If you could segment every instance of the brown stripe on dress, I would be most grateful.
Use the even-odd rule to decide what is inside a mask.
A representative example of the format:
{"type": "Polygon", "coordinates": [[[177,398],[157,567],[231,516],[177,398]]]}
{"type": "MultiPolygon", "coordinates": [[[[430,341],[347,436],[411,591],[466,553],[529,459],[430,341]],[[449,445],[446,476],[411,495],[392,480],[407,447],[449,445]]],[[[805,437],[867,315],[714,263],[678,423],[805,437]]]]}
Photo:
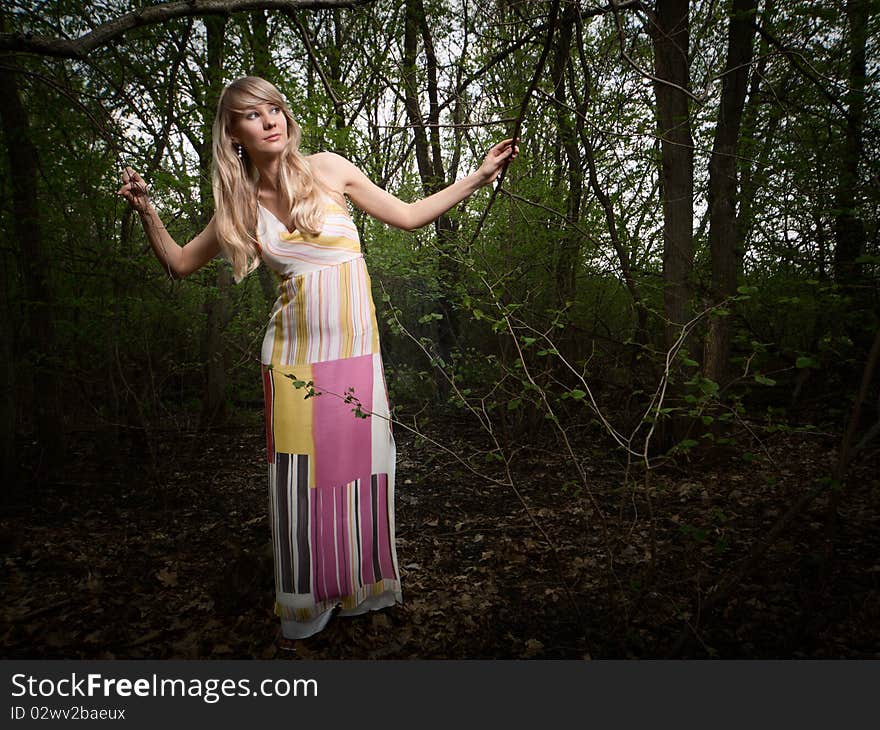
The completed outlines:
{"type": "Polygon", "coordinates": [[[381,575],[381,570],[379,560],[378,515],[378,474],[371,474],[371,495],[372,517],[372,526],[373,536],[372,545],[373,549],[372,554],[375,581],[379,582],[381,575]]]}
{"type": "Polygon", "coordinates": [[[293,592],[293,583],[291,573],[292,556],[290,538],[288,500],[288,490],[290,459],[290,454],[276,452],[276,507],[278,523],[278,530],[276,538],[275,555],[280,564],[281,584],[281,591],[287,593],[293,592]]]}
{"type": "Polygon", "coordinates": [[[297,593],[307,593],[311,592],[310,583],[310,568],[309,527],[308,521],[309,515],[309,458],[307,454],[302,454],[295,457],[297,461],[297,518],[296,535],[298,562],[297,593]]]}
{"type": "Polygon", "coordinates": [[[362,541],[361,534],[360,517],[359,496],[361,480],[357,478],[351,485],[353,489],[354,497],[354,510],[355,528],[354,533],[355,537],[354,544],[356,558],[354,564],[357,568],[358,587],[363,586],[364,582],[363,569],[361,562],[361,549],[362,541]]]}

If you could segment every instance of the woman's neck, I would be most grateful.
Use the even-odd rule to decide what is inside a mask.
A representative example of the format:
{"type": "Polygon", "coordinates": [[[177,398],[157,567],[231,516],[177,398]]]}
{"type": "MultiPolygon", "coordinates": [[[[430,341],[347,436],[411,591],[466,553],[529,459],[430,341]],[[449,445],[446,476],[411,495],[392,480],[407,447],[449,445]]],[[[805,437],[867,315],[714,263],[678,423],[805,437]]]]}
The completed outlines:
{"type": "Polygon", "coordinates": [[[255,161],[259,173],[258,192],[262,192],[267,197],[275,197],[278,191],[278,184],[280,164],[280,157],[275,157],[262,163],[255,161]]]}

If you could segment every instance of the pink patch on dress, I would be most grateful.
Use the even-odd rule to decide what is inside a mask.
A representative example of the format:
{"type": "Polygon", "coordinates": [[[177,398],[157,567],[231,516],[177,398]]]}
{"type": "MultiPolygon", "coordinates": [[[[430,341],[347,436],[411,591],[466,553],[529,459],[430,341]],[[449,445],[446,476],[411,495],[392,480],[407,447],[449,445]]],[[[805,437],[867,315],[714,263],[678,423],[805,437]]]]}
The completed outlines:
{"type": "Polygon", "coordinates": [[[372,407],[373,369],[373,354],[363,356],[313,363],[312,373],[315,390],[322,393],[314,399],[313,424],[315,451],[315,488],[320,489],[343,485],[358,479],[369,481],[372,460],[371,419],[356,416],[354,412],[359,400],[363,412],[368,413],[372,407]],[[356,401],[346,403],[345,398],[353,395],[356,401]]]}

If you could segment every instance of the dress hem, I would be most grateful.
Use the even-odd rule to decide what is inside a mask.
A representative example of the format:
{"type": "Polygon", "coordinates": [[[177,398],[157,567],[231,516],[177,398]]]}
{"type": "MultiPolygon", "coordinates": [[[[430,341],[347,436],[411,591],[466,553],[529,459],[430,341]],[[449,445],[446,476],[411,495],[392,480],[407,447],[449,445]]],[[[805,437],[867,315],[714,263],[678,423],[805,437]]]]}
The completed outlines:
{"type": "MultiPolygon", "coordinates": [[[[341,604],[337,601],[318,615],[305,621],[285,618],[283,612],[279,613],[279,605],[276,601],[276,611],[281,617],[282,636],[287,639],[301,639],[310,637],[322,631],[341,604]]],[[[370,596],[353,608],[338,610],[338,616],[351,617],[365,614],[371,611],[377,611],[391,606],[403,604],[402,593],[398,590],[390,590],[374,596],[370,596]]]]}

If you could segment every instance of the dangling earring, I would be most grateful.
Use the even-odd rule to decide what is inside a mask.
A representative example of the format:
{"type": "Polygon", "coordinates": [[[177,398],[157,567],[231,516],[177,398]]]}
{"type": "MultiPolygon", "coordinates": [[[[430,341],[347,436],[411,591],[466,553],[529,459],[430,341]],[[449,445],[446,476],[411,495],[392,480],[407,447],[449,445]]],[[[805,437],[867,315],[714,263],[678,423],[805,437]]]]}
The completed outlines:
{"type": "Polygon", "coordinates": [[[238,158],[241,160],[243,159],[243,145],[239,144],[236,145],[238,158]]]}

